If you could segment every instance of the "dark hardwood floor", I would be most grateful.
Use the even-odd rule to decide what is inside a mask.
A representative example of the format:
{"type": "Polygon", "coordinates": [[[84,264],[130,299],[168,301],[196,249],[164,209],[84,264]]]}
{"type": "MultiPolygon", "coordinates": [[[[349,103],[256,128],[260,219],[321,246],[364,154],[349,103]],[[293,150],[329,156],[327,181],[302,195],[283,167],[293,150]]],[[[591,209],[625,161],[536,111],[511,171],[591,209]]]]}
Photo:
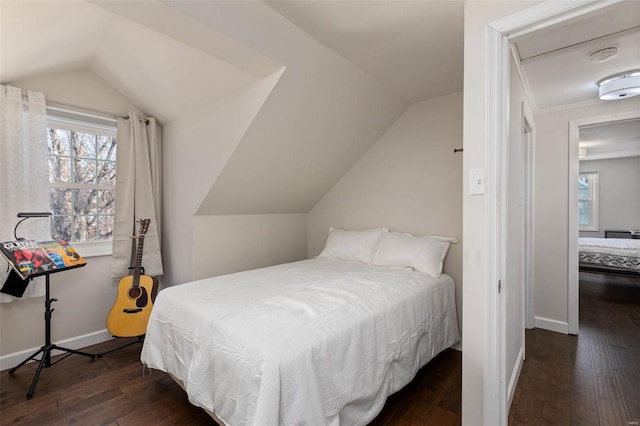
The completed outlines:
{"type": "MultiPolygon", "coordinates": [[[[34,396],[30,399],[25,398],[36,368],[36,363],[27,364],[11,376],[7,371],[0,373],[0,425],[108,425],[112,426],[161,425],[212,425],[216,424],[204,411],[190,404],[181,388],[166,373],[146,370],[143,377],[143,368],[139,360],[140,345],[137,344],[94,360],[75,355],[48,369],[43,369],[34,396]]],[[[412,383],[389,399],[384,410],[372,424],[377,425],[454,425],[460,423],[461,399],[461,353],[449,348],[437,357],[420,371],[412,383]]],[[[128,340],[118,340],[89,347],[84,350],[91,353],[103,352],[128,340]]]]}
{"type": "Polygon", "coordinates": [[[640,278],[632,278],[580,273],[580,320],[578,336],[570,336],[537,329],[526,331],[526,358],[513,400],[509,417],[510,425],[586,425],[619,426],[637,425],[640,420],[640,278]]]}
{"type": "MultiPolygon", "coordinates": [[[[516,425],[598,425],[628,426],[640,419],[640,279],[615,278],[589,274],[581,277],[580,337],[569,336],[542,330],[528,330],[526,334],[527,356],[516,391],[509,417],[509,424],[516,425]]],[[[7,425],[215,425],[206,413],[190,404],[181,388],[165,374],[157,371],[143,371],[139,358],[140,344],[92,360],[75,355],[50,368],[43,370],[34,396],[30,400],[25,397],[37,365],[30,363],[12,375],[5,371],[0,374],[0,424],[7,425]]],[[[423,368],[409,385],[389,398],[384,409],[371,424],[375,426],[404,425],[456,425],[461,423],[461,353],[448,349],[423,368]]],[[[93,354],[119,345],[123,341],[112,341],[84,349],[93,354]]]]}

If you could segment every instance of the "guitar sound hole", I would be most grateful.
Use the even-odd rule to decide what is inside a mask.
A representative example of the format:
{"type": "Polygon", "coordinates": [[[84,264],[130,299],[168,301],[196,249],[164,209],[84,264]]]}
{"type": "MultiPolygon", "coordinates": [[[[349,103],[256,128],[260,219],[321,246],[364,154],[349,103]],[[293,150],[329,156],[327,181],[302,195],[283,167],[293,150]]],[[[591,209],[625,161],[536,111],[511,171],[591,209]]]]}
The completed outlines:
{"type": "Polygon", "coordinates": [[[131,289],[130,287],[128,294],[131,299],[135,299],[139,298],[142,293],[140,287],[132,287],[131,289]]]}

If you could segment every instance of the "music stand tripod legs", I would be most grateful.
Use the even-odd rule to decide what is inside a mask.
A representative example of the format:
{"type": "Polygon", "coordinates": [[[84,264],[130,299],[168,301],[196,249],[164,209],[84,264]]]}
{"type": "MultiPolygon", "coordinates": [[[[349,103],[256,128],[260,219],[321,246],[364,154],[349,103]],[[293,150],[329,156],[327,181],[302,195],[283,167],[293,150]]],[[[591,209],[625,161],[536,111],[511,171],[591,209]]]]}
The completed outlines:
{"type": "Polygon", "coordinates": [[[58,299],[50,298],[50,285],[49,274],[46,274],[45,283],[46,292],[45,301],[45,344],[36,352],[12,369],[8,370],[9,374],[14,374],[16,370],[24,365],[31,360],[35,359],[39,354],[43,354],[40,360],[30,388],[27,393],[27,397],[32,397],[34,393],[36,385],[43,367],[48,368],[56,364],[71,355],[75,354],[89,357],[95,360],[98,354],[92,354],[55,345],[51,341],[51,318],[53,310],[50,305],[58,299]],[[68,353],[65,356],[51,363],[51,352],[56,350],[68,353]]]}

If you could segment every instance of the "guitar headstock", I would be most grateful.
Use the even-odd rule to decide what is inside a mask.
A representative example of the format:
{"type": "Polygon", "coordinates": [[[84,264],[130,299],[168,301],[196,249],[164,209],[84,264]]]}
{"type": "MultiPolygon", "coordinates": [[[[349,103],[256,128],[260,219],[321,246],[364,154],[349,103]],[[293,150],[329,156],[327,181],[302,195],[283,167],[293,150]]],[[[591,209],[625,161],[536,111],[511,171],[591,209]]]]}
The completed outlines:
{"type": "Polygon", "coordinates": [[[139,223],[139,228],[138,235],[140,236],[144,236],[146,233],[148,229],[150,223],[150,219],[140,219],[136,221],[139,223]]]}

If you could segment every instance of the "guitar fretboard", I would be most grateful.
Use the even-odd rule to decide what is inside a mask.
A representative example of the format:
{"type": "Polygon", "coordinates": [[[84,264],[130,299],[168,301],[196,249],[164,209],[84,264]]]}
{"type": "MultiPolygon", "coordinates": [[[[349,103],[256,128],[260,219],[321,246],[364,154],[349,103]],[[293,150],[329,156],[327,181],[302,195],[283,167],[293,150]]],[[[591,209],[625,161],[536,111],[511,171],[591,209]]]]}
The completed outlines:
{"type": "Polygon", "coordinates": [[[137,245],[136,252],[134,270],[132,287],[139,287],[140,278],[143,252],[144,239],[144,235],[139,235],[137,245]]]}

